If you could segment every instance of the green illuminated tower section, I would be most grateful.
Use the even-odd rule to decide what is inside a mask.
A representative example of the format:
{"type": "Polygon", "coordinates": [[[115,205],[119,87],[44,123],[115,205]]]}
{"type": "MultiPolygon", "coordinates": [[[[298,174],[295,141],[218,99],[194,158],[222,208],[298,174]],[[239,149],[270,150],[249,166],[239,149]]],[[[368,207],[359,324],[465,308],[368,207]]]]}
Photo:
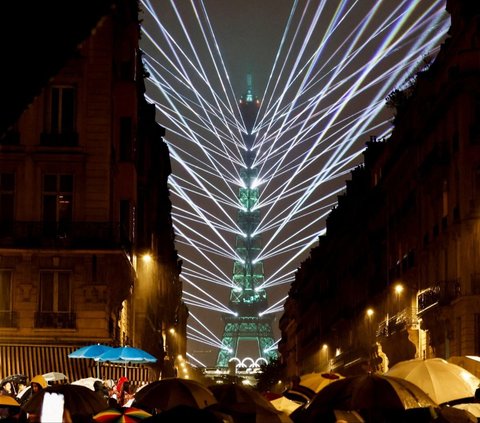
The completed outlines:
{"type": "Polygon", "coordinates": [[[245,167],[240,173],[244,185],[239,190],[239,200],[241,207],[238,213],[237,222],[243,234],[237,236],[235,248],[239,259],[234,262],[233,271],[233,283],[235,287],[231,290],[229,303],[229,307],[236,315],[226,314],[222,317],[225,325],[222,342],[223,348],[218,352],[217,367],[228,367],[229,361],[235,357],[242,359],[238,354],[241,341],[255,341],[258,348],[258,357],[251,357],[255,359],[262,357],[269,361],[277,356],[277,350],[272,347],[274,343],[272,326],[273,318],[271,314],[260,315],[268,306],[266,291],[260,287],[264,281],[264,274],[263,263],[255,260],[261,250],[261,238],[254,233],[260,221],[260,212],[256,207],[259,196],[259,190],[254,186],[257,176],[257,169],[252,166],[254,157],[254,153],[250,150],[253,142],[252,128],[258,112],[259,102],[253,95],[251,75],[247,75],[247,93],[240,99],[240,109],[248,133],[243,137],[248,150],[244,154],[245,167]]]}

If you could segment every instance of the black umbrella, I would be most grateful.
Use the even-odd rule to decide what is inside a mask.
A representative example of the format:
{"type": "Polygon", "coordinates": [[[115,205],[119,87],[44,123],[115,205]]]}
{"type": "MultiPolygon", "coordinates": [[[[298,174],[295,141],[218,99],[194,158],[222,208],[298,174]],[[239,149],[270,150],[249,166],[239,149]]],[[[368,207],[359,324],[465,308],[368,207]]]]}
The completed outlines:
{"type": "Polygon", "coordinates": [[[152,382],[136,392],[133,405],[149,410],[154,409],[165,411],[176,406],[183,405],[202,409],[217,402],[212,392],[205,386],[200,383],[190,379],[174,378],[167,378],[152,382]]]}
{"type": "Polygon", "coordinates": [[[303,407],[296,410],[290,416],[296,422],[313,422],[322,421],[327,422],[336,410],[345,411],[354,411],[358,413],[367,421],[381,421],[388,420],[393,415],[407,414],[412,416],[418,414],[429,414],[431,410],[438,409],[438,405],[423,391],[414,384],[403,379],[376,374],[368,374],[364,375],[353,376],[338,380],[328,385],[319,391],[310,403],[303,407]]]}
{"type": "Polygon", "coordinates": [[[249,421],[259,423],[291,423],[291,419],[284,413],[278,410],[259,392],[243,385],[230,383],[232,384],[221,384],[208,386],[219,403],[213,408],[228,415],[232,416],[234,422],[244,422],[249,421]]]}
{"type": "Polygon", "coordinates": [[[39,392],[33,395],[22,407],[26,412],[39,416],[41,412],[44,399],[46,393],[53,393],[62,394],[64,398],[64,406],[70,413],[71,417],[85,417],[92,416],[106,409],[107,405],[100,395],[86,387],[80,385],[66,384],[60,384],[46,387],[39,392]]]}
{"type": "Polygon", "coordinates": [[[200,408],[184,405],[179,405],[143,420],[146,423],[181,423],[185,422],[218,423],[222,423],[225,421],[219,416],[218,416],[212,411],[208,409],[198,409],[200,408]]]}

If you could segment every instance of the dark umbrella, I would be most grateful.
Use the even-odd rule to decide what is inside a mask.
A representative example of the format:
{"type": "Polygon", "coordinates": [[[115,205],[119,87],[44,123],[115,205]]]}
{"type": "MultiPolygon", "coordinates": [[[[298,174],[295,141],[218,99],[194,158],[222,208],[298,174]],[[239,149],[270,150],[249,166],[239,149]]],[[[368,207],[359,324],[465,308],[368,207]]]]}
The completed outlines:
{"type": "Polygon", "coordinates": [[[149,418],[151,414],[141,409],[134,407],[118,407],[116,408],[109,408],[93,416],[92,421],[99,423],[137,423],[145,419],[149,418]]]}
{"type": "Polygon", "coordinates": [[[64,384],[58,385],[48,386],[32,396],[22,407],[27,413],[31,413],[39,416],[41,412],[44,399],[46,393],[55,393],[63,395],[64,401],[64,406],[70,413],[71,417],[85,417],[92,416],[107,408],[107,404],[98,394],[86,387],[80,385],[64,384]]]}
{"type": "Polygon", "coordinates": [[[214,412],[207,409],[197,409],[199,408],[184,405],[180,405],[155,415],[144,420],[145,423],[152,423],[156,422],[161,423],[179,423],[188,422],[211,423],[223,423],[224,421],[221,417],[217,416],[214,412]]]}
{"type": "Polygon", "coordinates": [[[290,415],[295,422],[310,422],[323,421],[327,422],[336,410],[351,411],[357,412],[367,421],[382,421],[392,419],[392,416],[400,416],[406,412],[411,415],[416,414],[427,414],[434,409],[438,409],[438,404],[434,401],[423,391],[414,384],[403,379],[376,374],[363,375],[347,377],[336,381],[323,388],[306,407],[299,408],[290,415]]]}
{"type": "Polygon", "coordinates": [[[220,384],[208,386],[213,393],[218,402],[216,409],[232,416],[235,422],[243,422],[270,423],[291,422],[291,419],[284,413],[278,410],[259,392],[251,388],[237,384],[220,384]]]}
{"type": "Polygon", "coordinates": [[[190,379],[174,378],[166,378],[158,381],[152,382],[136,392],[133,405],[149,410],[155,409],[164,411],[179,405],[185,405],[202,409],[217,402],[212,392],[205,386],[200,383],[190,379]]]}

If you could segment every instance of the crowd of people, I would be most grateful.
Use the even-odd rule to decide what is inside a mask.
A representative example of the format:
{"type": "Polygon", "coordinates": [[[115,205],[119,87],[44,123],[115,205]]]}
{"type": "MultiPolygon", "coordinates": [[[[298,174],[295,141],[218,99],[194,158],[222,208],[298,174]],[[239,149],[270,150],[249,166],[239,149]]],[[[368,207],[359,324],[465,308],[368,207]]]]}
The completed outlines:
{"type": "MultiPolygon", "coordinates": [[[[0,423],[19,422],[34,422],[39,420],[37,415],[25,413],[22,408],[35,394],[56,383],[66,383],[66,381],[54,382],[48,382],[43,375],[35,375],[28,383],[26,377],[1,383],[0,388],[0,423]],[[18,403],[18,407],[11,405],[15,403],[4,397],[11,398],[18,403]]],[[[127,377],[121,377],[118,381],[110,380],[96,380],[93,384],[93,389],[105,403],[107,408],[127,407],[131,405],[134,399],[136,387],[131,384],[127,377]]],[[[68,421],[68,417],[63,420],[68,421]]]]}

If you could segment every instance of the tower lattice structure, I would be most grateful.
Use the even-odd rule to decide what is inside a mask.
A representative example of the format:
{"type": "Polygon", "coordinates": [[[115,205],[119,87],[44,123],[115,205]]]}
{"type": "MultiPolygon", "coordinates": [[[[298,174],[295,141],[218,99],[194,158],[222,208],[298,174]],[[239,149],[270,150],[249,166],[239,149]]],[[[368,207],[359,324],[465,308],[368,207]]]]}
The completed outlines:
{"type": "Polygon", "coordinates": [[[264,273],[263,262],[256,259],[261,250],[261,237],[254,233],[260,221],[260,211],[256,207],[259,197],[259,189],[254,186],[259,171],[253,166],[254,158],[254,153],[251,149],[253,141],[252,129],[257,115],[260,102],[253,94],[251,75],[247,75],[247,92],[241,99],[239,105],[247,132],[243,137],[247,148],[243,156],[246,167],[240,171],[243,185],[239,190],[238,198],[241,206],[238,212],[237,223],[243,234],[236,236],[236,243],[235,248],[238,258],[234,261],[232,278],[234,286],[231,290],[229,302],[229,308],[236,313],[223,315],[224,329],[221,348],[217,358],[217,367],[228,367],[230,360],[235,357],[241,359],[238,354],[241,341],[255,341],[258,348],[258,356],[253,359],[263,357],[267,362],[277,357],[277,350],[273,348],[274,342],[272,324],[274,319],[271,314],[261,315],[268,307],[267,294],[264,288],[260,288],[264,280],[264,273]]]}

